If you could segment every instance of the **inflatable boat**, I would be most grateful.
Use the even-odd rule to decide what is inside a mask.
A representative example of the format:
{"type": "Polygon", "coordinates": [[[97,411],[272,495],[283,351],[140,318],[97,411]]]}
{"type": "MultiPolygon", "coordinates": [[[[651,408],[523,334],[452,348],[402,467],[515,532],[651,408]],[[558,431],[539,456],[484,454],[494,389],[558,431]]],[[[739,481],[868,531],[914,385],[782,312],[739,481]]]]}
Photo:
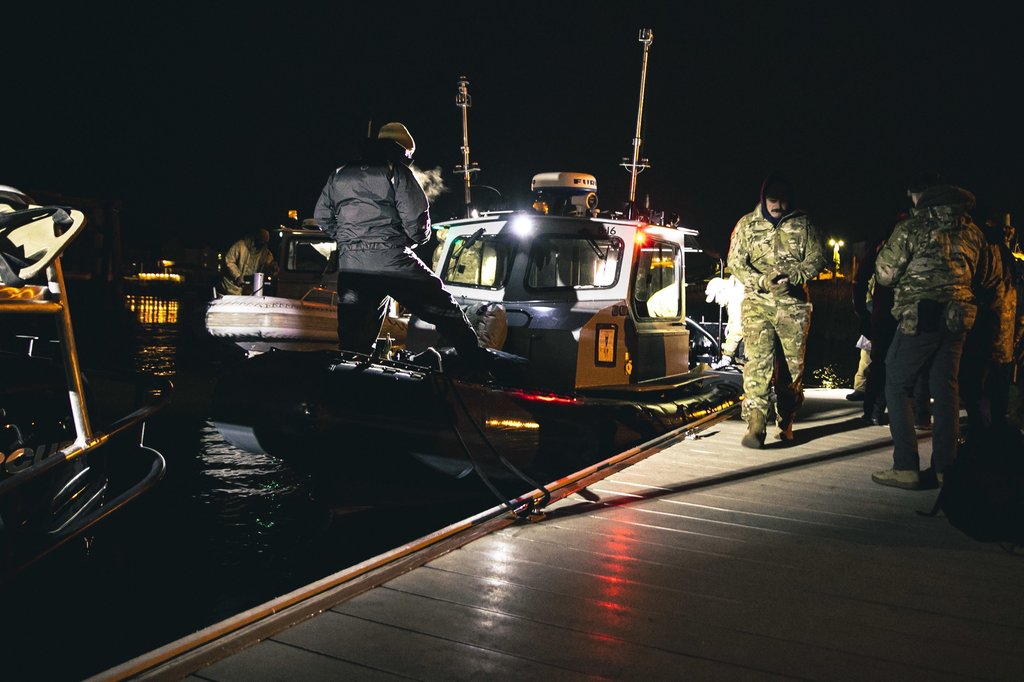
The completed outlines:
{"type": "MultiPolygon", "coordinates": [[[[250,357],[272,349],[287,350],[311,350],[337,348],[337,293],[324,282],[336,278],[335,243],[329,236],[319,230],[281,228],[275,232],[276,256],[281,271],[274,278],[266,278],[261,274],[250,276],[243,286],[243,295],[216,295],[207,305],[204,321],[205,331],[210,337],[236,345],[250,357]]],[[[382,336],[388,335],[397,340],[404,339],[407,320],[397,316],[395,311],[385,319],[382,336]]]]}

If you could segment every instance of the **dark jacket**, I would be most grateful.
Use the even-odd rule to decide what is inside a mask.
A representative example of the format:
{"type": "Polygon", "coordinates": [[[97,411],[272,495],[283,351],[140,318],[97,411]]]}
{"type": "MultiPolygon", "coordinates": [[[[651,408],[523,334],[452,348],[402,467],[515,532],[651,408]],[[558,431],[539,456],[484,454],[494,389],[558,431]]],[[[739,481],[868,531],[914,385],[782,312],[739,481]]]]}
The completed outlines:
{"type": "Polygon", "coordinates": [[[425,243],[430,237],[430,224],[427,198],[411,170],[402,163],[390,157],[390,148],[395,146],[391,140],[377,141],[368,141],[360,159],[340,167],[330,175],[318,201],[314,215],[317,223],[343,247],[358,248],[385,246],[399,248],[425,243]]]}

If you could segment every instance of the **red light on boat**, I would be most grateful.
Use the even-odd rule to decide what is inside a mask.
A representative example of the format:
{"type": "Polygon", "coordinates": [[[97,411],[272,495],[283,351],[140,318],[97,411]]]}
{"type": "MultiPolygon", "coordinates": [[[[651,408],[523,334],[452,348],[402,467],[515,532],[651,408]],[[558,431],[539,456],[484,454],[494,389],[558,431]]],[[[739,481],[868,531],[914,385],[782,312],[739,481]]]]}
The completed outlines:
{"type": "Polygon", "coordinates": [[[637,232],[635,237],[635,241],[638,245],[643,246],[648,242],[648,236],[646,232],[641,229],[637,232]]]}
{"type": "Polygon", "coordinates": [[[577,402],[575,398],[547,393],[541,393],[529,392],[521,390],[514,390],[506,392],[513,397],[529,401],[563,404],[573,404],[577,402]]]}

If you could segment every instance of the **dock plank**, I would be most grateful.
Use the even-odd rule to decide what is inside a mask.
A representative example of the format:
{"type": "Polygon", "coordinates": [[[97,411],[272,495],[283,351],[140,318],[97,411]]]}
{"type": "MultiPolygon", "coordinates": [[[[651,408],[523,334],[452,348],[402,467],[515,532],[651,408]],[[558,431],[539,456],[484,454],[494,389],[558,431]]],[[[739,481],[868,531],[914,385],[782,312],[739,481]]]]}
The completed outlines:
{"type": "Polygon", "coordinates": [[[393,674],[268,639],[259,646],[246,648],[231,658],[215,663],[191,677],[212,682],[248,682],[252,680],[264,680],[268,682],[289,682],[300,679],[310,682],[332,682],[345,679],[373,682],[387,682],[414,679],[406,676],[393,674]]]}
{"type": "Polygon", "coordinates": [[[421,680],[453,681],[458,680],[506,679],[526,677],[546,679],[586,680],[601,679],[572,670],[541,663],[450,638],[426,635],[415,631],[404,625],[390,625],[351,616],[332,610],[299,624],[272,638],[276,641],[395,675],[402,675],[421,680]]]}
{"type": "MultiPolygon", "coordinates": [[[[765,603],[745,605],[743,618],[719,617],[732,609],[724,603],[704,603],[649,586],[625,585],[603,588],[581,582],[591,589],[567,590],[566,585],[526,586],[494,578],[475,578],[471,575],[445,576],[419,572],[395,581],[390,588],[413,591],[436,600],[452,601],[521,618],[531,633],[538,630],[536,623],[553,624],[590,634],[596,641],[619,640],[641,647],[654,648],[720,663],[725,674],[738,668],[765,673],[816,679],[859,679],[875,675],[897,679],[951,679],[956,676],[930,660],[927,653],[919,651],[917,635],[900,637],[888,632],[877,632],[873,639],[884,651],[871,651],[867,658],[858,645],[864,645],[864,635],[844,649],[836,647],[831,639],[839,634],[831,624],[802,617],[797,625],[807,634],[802,638],[794,636],[795,626],[783,627],[791,612],[778,613],[765,603]],[[824,629],[828,635],[812,639],[809,634],[824,629]],[[799,674],[794,668],[794,661],[800,661],[799,674]],[[903,650],[909,652],[904,661],[903,650]]],[[[1019,663],[1019,659],[1002,654],[986,656],[987,665],[1001,665],[1002,672],[1019,663]],[[1010,658],[1007,664],[998,658],[1010,658]]],[[[614,679],[653,679],[620,670],[614,679]]],[[[591,658],[597,653],[589,651],[583,655],[591,658]]],[[[805,611],[792,610],[798,617],[805,611]]]]}
{"type": "MultiPolygon", "coordinates": [[[[442,596],[430,596],[398,590],[376,590],[364,599],[353,600],[337,607],[336,611],[378,622],[405,627],[440,638],[452,638],[484,648],[598,677],[614,679],[659,679],[668,669],[681,676],[699,679],[733,679],[737,676],[753,679],[782,679],[764,671],[733,663],[708,659],[703,655],[667,650],[636,641],[610,635],[588,626],[572,627],[562,618],[541,620],[526,617],[480,601],[481,593],[465,589],[468,584],[442,587],[442,596]],[[523,628],[529,628],[531,635],[528,639],[519,636],[523,628]]],[[[573,607],[568,603],[550,605],[556,610],[573,607]]]]}
{"type": "MultiPolygon", "coordinates": [[[[543,521],[512,526],[478,539],[195,674],[198,680],[273,679],[290,666],[288,679],[326,679],[337,666],[356,666],[334,679],[519,679],[528,675],[572,679],[756,679],[873,680],[1019,679],[1024,661],[1024,562],[991,543],[975,543],[942,519],[920,515],[934,504],[935,491],[903,491],[872,484],[869,473],[892,463],[887,429],[861,426],[854,418],[861,407],[842,400],[842,392],[812,392],[794,444],[749,451],[738,444],[745,426],[738,420],[724,421],[703,437],[675,442],[649,458],[591,486],[598,503],[573,496],[552,505],[543,521]]],[[[922,459],[927,462],[930,446],[921,440],[922,459]]]]}
{"type": "MultiPolygon", "coordinates": [[[[585,599],[592,596],[615,595],[635,610],[647,612],[673,604],[694,620],[731,627],[747,628],[766,613],[772,613],[765,634],[774,634],[778,626],[775,622],[785,615],[787,624],[805,613],[852,613],[846,620],[871,629],[894,620],[885,614],[895,609],[905,627],[893,631],[913,632],[917,627],[928,627],[931,636],[948,632],[948,642],[966,642],[992,650],[1018,651],[1021,639],[1021,619],[1012,606],[1002,609],[1002,618],[987,609],[980,623],[974,600],[993,599],[987,593],[950,597],[940,589],[930,592],[919,584],[916,576],[911,589],[879,570],[879,576],[822,572],[811,579],[794,572],[753,570],[716,575],[711,569],[700,573],[676,567],[595,557],[590,559],[552,550],[558,560],[534,560],[529,549],[518,546],[501,550],[504,560],[482,551],[480,557],[445,557],[458,572],[453,581],[483,575],[490,565],[493,575],[507,583],[564,597],[585,599]]],[[[812,636],[817,636],[818,621],[809,621],[812,636]]],[[[444,569],[447,561],[439,560],[431,566],[444,569]]],[[[1012,604],[1019,604],[1019,599],[1009,599],[1012,604]]],[[[844,626],[839,620],[833,626],[844,626]]]]}

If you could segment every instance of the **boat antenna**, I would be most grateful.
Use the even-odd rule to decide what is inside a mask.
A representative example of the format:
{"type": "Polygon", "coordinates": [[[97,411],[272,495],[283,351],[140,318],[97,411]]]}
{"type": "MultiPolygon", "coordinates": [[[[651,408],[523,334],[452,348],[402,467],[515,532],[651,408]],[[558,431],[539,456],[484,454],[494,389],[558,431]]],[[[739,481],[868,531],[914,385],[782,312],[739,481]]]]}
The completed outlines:
{"type": "Polygon", "coordinates": [[[468,79],[464,76],[460,76],[458,83],[458,91],[456,97],[456,105],[461,109],[462,123],[462,144],[461,148],[463,163],[455,165],[455,173],[464,175],[464,198],[466,210],[466,217],[472,217],[471,180],[472,173],[480,171],[478,164],[470,161],[470,149],[468,139],[468,110],[472,105],[472,100],[468,92],[468,79]]]}
{"type": "Polygon", "coordinates": [[[643,45],[643,58],[638,111],[631,158],[624,157],[621,164],[631,175],[629,194],[628,218],[633,219],[637,213],[635,202],[637,175],[644,170],[650,167],[648,159],[640,157],[642,123],[648,60],[649,49],[653,41],[653,29],[644,28],[639,31],[639,40],[643,45]]]}

